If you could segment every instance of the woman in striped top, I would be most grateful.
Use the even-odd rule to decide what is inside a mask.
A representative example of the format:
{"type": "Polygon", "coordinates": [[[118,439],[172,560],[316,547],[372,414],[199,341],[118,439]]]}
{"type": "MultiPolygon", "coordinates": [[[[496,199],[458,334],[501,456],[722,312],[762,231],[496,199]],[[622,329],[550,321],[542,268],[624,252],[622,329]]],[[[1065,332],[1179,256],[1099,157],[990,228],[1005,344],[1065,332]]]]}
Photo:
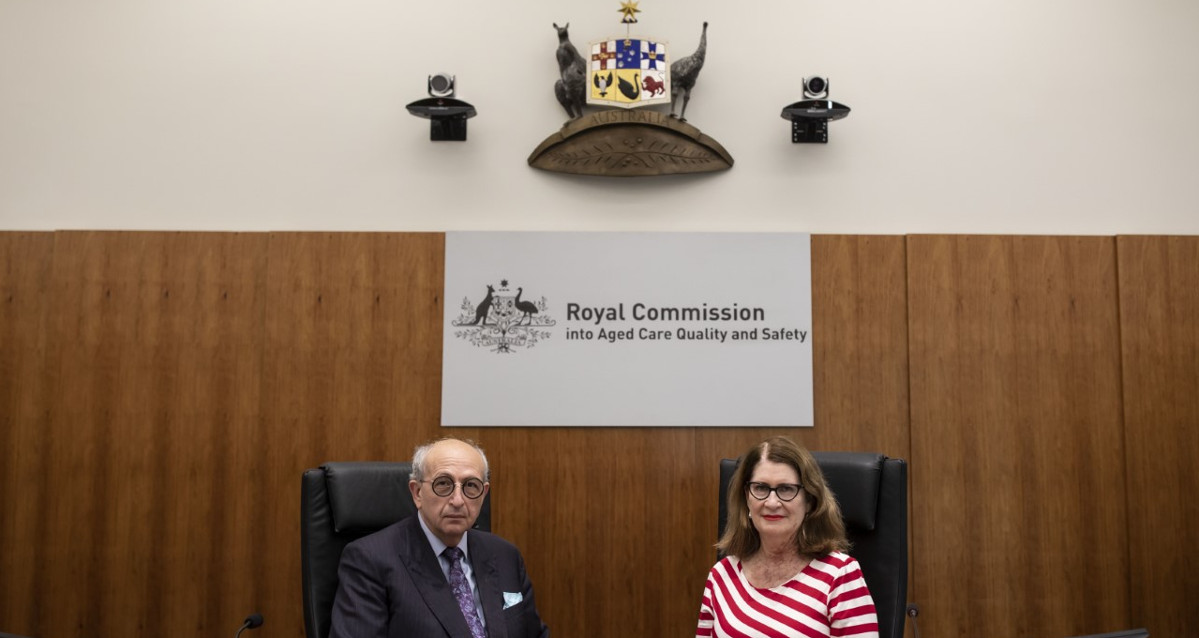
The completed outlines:
{"type": "Polygon", "coordinates": [[[840,510],[812,454],[786,437],[773,437],[754,446],[744,456],[728,487],[728,521],[717,547],[724,556],[711,570],[703,593],[696,638],[774,638],[846,636],[878,638],[876,611],[857,562],[847,554],[848,544],[840,510]]]}

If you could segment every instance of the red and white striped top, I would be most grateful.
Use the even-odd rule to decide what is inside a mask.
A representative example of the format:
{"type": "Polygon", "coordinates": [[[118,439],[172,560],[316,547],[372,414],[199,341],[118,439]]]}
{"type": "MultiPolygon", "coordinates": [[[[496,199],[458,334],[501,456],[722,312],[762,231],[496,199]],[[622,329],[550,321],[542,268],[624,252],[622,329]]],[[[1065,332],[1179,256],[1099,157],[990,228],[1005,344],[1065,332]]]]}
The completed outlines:
{"type": "Polygon", "coordinates": [[[711,569],[705,587],[696,634],[697,638],[818,638],[835,636],[878,638],[878,623],[875,608],[857,561],[845,553],[836,552],[814,560],[792,579],[777,587],[766,589],[754,588],[743,575],[740,561],[735,557],[725,557],[711,569]]]}

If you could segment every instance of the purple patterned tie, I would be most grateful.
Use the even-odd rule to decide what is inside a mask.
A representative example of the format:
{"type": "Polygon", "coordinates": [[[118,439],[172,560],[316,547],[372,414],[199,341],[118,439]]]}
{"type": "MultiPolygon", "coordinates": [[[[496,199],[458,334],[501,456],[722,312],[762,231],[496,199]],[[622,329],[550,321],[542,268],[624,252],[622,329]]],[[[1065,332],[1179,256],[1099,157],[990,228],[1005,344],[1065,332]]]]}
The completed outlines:
{"type": "Polygon", "coordinates": [[[463,551],[456,547],[449,547],[442,553],[450,560],[449,582],[459,606],[470,628],[473,638],[486,638],[486,634],[481,621],[478,616],[470,585],[465,576],[461,562],[463,551]]]}

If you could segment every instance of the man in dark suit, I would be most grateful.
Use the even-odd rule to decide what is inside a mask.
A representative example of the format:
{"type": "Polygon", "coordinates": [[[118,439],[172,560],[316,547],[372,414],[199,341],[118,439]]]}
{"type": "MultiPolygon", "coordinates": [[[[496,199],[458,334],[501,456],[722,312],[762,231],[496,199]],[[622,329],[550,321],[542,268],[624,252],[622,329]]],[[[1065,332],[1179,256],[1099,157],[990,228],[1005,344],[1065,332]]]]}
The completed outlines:
{"type": "Polygon", "coordinates": [[[484,452],[470,441],[444,439],[417,448],[409,488],[419,513],[347,545],[340,560],[338,589],[332,613],[329,638],[547,638],[549,634],[535,607],[532,587],[518,548],[493,534],[471,529],[479,514],[483,498],[489,490],[489,470],[484,452]]]}

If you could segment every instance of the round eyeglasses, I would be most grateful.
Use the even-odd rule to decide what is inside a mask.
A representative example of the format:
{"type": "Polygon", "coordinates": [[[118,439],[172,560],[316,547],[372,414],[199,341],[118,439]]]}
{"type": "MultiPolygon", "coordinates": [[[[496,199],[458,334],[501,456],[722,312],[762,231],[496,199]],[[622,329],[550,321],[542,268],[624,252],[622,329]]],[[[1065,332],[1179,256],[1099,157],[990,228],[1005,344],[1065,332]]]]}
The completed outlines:
{"type": "Polygon", "coordinates": [[[766,500],[773,491],[780,501],[789,502],[798,496],[802,488],[799,484],[782,484],[772,487],[766,483],[758,482],[749,482],[747,485],[747,490],[750,495],[759,500],[766,500]]]}
{"type": "Polygon", "coordinates": [[[423,483],[431,483],[431,488],[434,494],[441,497],[448,497],[454,492],[455,486],[461,486],[462,493],[465,498],[476,499],[482,496],[484,489],[484,483],[480,480],[476,478],[471,478],[459,483],[447,476],[439,476],[430,481],[426,480],[420,481],[423,483]]]}

